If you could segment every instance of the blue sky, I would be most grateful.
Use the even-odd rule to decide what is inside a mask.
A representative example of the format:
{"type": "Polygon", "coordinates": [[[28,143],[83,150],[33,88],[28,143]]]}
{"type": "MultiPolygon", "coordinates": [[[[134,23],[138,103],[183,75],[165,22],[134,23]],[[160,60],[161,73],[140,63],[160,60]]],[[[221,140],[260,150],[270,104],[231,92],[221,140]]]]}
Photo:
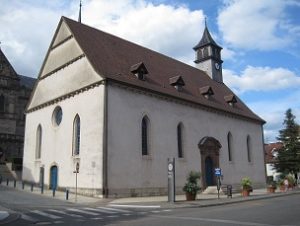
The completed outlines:
{"type": "MultiPolygon", "coordinates": [[[[192,1],[174,0],[83,0],[82,22],[89,25],[150,48],[194,66],[194,53],[192,48],[200,40],[204,27],[204,18],[206,17],[209,30],[217,43],[222,46],[223,72],[224,82],[256,113],[268,122],[264,126],[265,134],[265,141],[270,142],[275,141],[279,129],[281,129],[285,111],[290,107],[297,118],[296,122],[300,122],[300,4],[298,0],[198,0],[192,1]]],[[[36,78],[60,17],[63,15],[77,20],[79,0],[14,0],[8,1],[0,0],[0,23],[1,31],[0,35],[1,47],[18,73],[36,78]]]]}

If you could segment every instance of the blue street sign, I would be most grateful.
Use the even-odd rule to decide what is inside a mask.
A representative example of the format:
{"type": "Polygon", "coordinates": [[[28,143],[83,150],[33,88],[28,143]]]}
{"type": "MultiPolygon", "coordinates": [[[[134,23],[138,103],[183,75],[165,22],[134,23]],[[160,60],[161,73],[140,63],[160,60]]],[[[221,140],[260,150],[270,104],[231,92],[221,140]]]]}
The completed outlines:
{"type": "Polygon", "coordinates": [[[215,168],[215,176],[221,176],[222,175],[221,170],[221,168],[215,168]]]}

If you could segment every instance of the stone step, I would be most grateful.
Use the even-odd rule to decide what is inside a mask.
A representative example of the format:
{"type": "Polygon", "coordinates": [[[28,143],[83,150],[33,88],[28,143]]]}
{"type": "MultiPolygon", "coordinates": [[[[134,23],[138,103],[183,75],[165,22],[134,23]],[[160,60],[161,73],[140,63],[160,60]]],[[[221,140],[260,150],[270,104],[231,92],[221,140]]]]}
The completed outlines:
{"type": "MultiPolygon", "coordinates": [[[[206,194],[218,194],[218,193],[217,186],[209,186],[201,193],[206,194]]],[[[221,192],[219,194],[224,194],[223,189],[222,191],[222,187],[219,192],[221,192]]]]}
{"type": "Polygon", "coordinates": [[[21,179],[21,174],[22,173],[11,170],[11,168],[9,164],[8,165],[6,164],[0,164],[0,174],[2,178],[2,180],[6,180],[7,179],[11,180],[18,179],[16,180],[21,179]]]}

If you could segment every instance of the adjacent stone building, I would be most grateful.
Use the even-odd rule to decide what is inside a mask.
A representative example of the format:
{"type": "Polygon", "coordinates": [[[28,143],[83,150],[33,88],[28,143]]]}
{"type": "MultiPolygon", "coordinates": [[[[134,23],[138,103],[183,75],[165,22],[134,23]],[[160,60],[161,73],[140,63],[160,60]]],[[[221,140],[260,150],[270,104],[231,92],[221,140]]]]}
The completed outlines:
{"type": "Polygon", "coordinates": [[[176,182],[177,192],[181,192],[188,173],[192,170],[201,171],[201,185],[203,189],[216,184],[213,168],[220,167],[223,173],[223,184],[230,184],[239,189],[241,177],[248,176],[253,180],[254,187],[265,186],[265,175],[263,137],[263,120],[254,113],[223,83],[222,72],[221,47],[215,43],[206,26],[201,41],[194,47],[196,68],[146,48],[64,17],[60,21],[40,71],[36,85],[27,107],[23,175],[24,180],[43,183],[51,188],[75,188],[75,169],[78,168],[78,192],[87,194],[106,197],[157,195],[166,194],[167,186],[167,159],[174,157],[176,161],[176,182]]]}
{"type": "Polygon", "coordinates": [[[26,106],[30,96],[35,80],[35,79],[17,74],[16,72],[0,48],[0,163],[12,163],[13,170],[21,170],[22,168],[23,147],[24,137],[25,113],[26,106]]]}

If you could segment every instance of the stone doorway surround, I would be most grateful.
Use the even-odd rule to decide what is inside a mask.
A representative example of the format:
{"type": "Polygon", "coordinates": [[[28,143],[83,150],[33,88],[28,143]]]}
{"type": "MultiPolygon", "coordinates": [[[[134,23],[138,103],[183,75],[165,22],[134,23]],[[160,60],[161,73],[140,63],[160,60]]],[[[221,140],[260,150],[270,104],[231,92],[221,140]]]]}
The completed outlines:
{"type": "MultiPolygon", "coordinates": [[[[206,178],[205,161],[208,157],[212,160],[213,168],[218,168],[219,166],[219,153],[222,146],[221,146],[220,142],[216,139],[215,138],[206,136],[201,139],[198,145],[199,149],[200,149],[201,163],[201,174],[202,190],[204,190],[207,186],[206,178]]],[[[216,185],[216,179],[217,178],[213,177],[213,184],[216,185]]]]}

